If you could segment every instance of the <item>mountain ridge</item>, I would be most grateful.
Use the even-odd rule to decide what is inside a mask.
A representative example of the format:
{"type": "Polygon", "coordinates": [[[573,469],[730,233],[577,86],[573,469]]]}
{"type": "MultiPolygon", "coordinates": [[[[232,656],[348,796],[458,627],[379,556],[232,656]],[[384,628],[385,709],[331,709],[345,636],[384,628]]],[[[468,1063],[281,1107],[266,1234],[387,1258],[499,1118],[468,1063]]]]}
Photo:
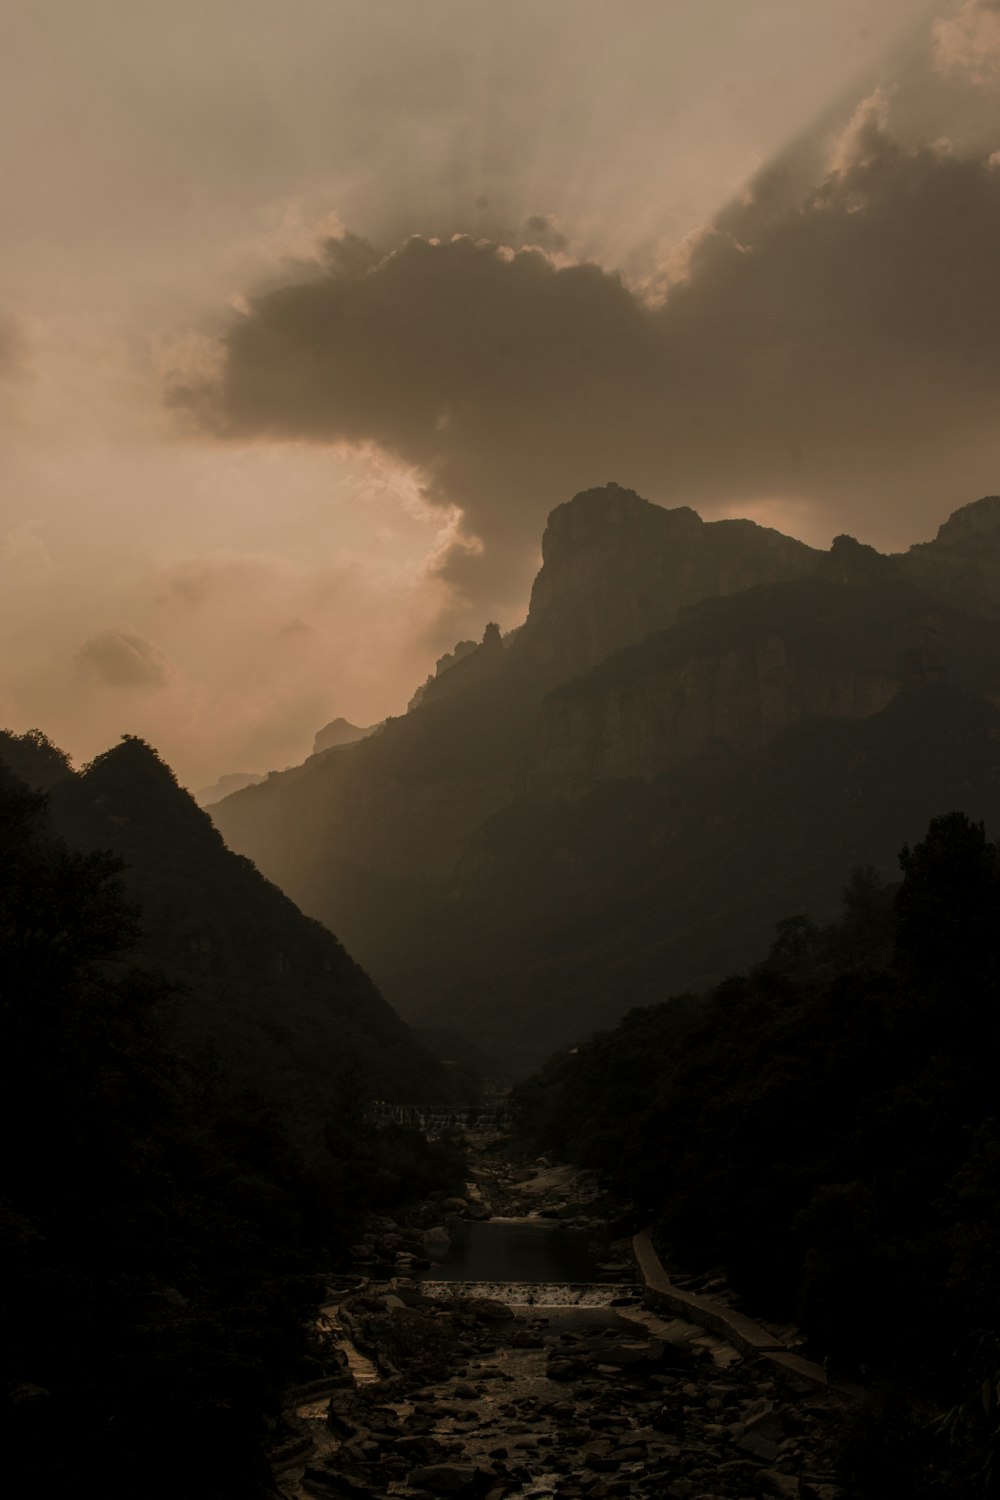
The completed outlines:
{"type": "MultiPolygon", "coordinates": [[[[888,556],[845,536],[825,553],[745,521],[704,522],[689,509],[663,510],[616,485],[584,492],[551,513],[527,621],[504,643],[497,639],[471,681],[459,687],[482,647],[442,674],[453,688],[323,765],[287,773],[220,803],[212,812],[228,841],[253,856],[307,911],[339,927],[405,1014],[436,1025],[464,1023],[519,1068],[530,1049],[512,1041],[512,1024],[545,1001],[547,924],[562,925],[570,890],[603,890],[598,844],[571,856],[585,871],[553,867],[531,910],[511,892],[491,840],[521,818],[541,830],[558,803],[574,808],[637,782],[654,811],[650,836],[661,837],[660,781],[671,778],[714,803],[738,769],[779,743],[813,744],[798,728],[818,724],[835,744],[837,722],[895,725],[901,762],[908,754],[902,722],[890,712],[899,695],[929,693],[940,683],[986,704],[1000,697],[1000,640],[993,603],[993,542],[1000,544],[1000,509],[991,497],[955,512],[934,541],[888,556]],[[975,587],[955,585],[975,573],[975,587]]],[[[769,916],[765,900],[744,948],[711,942],[712,903],[688,916],[708,951],[704,964],[650,958],[652,984],[712,983],[724,949],[736,968],[766,939],[769,922],[787,914],[790,888],[781,883],[781,905],[769,916]]],[[[558,1046],[583,1033],[585,1016],[620,1014],[630,998],[612,968],[602,973],[599,960],[580,981],[585,1000],[549,1032],[558,1046]],[[607,1003],[597,995],[602,985],[619,996],[607,1003]]],[[[910,811],[900,819],[900,838],[914,836],[940,808],[916,777],[910,811]]],[[[654,952],[655,911],[622,871],[618,904],[636,900],[647,924],[636,951],[654,952]]],[[[689,826],[675,852],[676,868],[686,868],[698,829],[689,826]]],[[[895,855],[872,838],[858,856],[882,864],[895,855]]],[[[602,908],[580,897],[580,921],[600,924],[602,908]]],[[[727,854],[751,881],[745,851],[727,854]]],[[[666,890],[675,878],[665,866],[658,878],[666,890]]],[[[766,824],[757,822],[754,837],[767,843],[766,824]]]]}

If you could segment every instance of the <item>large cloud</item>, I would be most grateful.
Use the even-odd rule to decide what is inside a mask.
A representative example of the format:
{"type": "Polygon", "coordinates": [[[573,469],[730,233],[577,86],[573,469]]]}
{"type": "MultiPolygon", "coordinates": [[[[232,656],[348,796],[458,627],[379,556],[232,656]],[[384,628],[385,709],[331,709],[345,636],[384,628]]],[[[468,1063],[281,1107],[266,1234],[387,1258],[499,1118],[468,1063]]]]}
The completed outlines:
{"type": "Polygon", "coordinates": [[[219,382],[177,393],[217,432],[379,446],[422,471],[430,499],[462,512],[462,531],[441,564],[445,576],[485,604],[521,590],[545,511],[577,488],[615,477],[663,501],[691,501],[710,511],[809,502],[816,527],[853,527],[876,541],[925,535],[949,507],[995,485],[1000,471],[1000,277],[1000,170],[989,160],[952,156],[946,146],[904,149],[886,133],[884,100],[879,95],[860,109],[831,154],[826,181],[789,207],[767,177],[695,240],[685,274],[658,303],[597,264],[568,264],[561,250],[521,249],[460,237],[444,243],[417,237],[383,258],[357,239],[331,242],[325,270],[253,297],[225,337],[219,382]]]}

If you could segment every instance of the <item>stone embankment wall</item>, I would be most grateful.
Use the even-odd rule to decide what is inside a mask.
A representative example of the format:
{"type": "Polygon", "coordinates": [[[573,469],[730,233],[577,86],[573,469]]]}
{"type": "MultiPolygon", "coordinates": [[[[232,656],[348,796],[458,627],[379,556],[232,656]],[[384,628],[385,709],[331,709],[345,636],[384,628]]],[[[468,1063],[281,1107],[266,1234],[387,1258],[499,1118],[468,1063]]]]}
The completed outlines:
{"type": "Polygon", "coordinates": [[[695,1323],[731,1344],[745,1355],[765,1358],[786,1371],[853,1398],[861,1394],[861,1388],[849,1382],[829,1380],[827,1373],[821,1366],[794,1353],[780,1340],[747,1317],[714,1299],[684,1291],[672,1284],[654,1248],[650,1231],[646,1229],[633,1237],[633,1252],[645,1289],[644,1301],[650,1306],[695,1323]]]}

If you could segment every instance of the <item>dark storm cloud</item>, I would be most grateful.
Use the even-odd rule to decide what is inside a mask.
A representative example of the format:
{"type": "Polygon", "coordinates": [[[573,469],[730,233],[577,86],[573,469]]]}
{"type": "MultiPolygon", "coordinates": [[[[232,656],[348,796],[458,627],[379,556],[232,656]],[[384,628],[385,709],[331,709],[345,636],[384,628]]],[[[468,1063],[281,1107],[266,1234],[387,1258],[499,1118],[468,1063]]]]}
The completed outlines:
{"type": "Polygon", "coordinates": [[[136,632],[126,629],[108,629],[89,638],[77,652],[77,660],[81,667],[93,673],[108,686],[124,689],[140,687],[164,687],[171,676],[169,665],[163,653],[150,641],[136,632]]]}
{"type": "Polygon", "coordinates": [[[597,264],[566,264],[540,248],[519,250],[464,237],[441,243],[416,237],[382,260],[357,239],[332,243],[326,274],[259,295],[226,336],[220,385],[177,395],[220,433],[376,444],[421,470],[430,499],[462,510],[462,533],[441,566],[444,575],[484,602],[524,585],[524,565],[548,509],[577,489],[615,478],[660,500],[723,507],[785,498],[811,506],[819,522],[873,534],[873,520],[909,515],[913,540],[1000,472],[997,421],[1000,392],[1000,169],[989,160],[950,156],[946,148],[905,150],[886,134],[884,101],[878,95],[860,109],[833,153],[826,182],[790,206],[765,175],[757,192],[726,210],[694,244],[686,275],[655,305],[597,264]]]}

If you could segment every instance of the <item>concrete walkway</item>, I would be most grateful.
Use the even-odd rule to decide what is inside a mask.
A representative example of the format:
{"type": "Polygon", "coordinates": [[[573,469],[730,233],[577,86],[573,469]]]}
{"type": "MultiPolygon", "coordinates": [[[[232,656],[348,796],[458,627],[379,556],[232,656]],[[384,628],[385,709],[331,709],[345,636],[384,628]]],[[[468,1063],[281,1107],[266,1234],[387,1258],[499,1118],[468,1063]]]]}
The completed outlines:
{"type": "Polygon", "coordinates": [[[699,1325],[746,1356],[764,1358],[784,1371],[853,1399],[863,1394],[862,1388],[854,1383],[840,1380],[831,1381],[821,1366],[794,1353],[780,1340],[747,1317],[714,1298],[684,1291],[672,1284],[654,1248],[650,1230],[644,1230],[632,1238],[633,1253],[645,1287],[645,1302],[647,1306],[668,1311],[674,1316],[699,1325]]]}

